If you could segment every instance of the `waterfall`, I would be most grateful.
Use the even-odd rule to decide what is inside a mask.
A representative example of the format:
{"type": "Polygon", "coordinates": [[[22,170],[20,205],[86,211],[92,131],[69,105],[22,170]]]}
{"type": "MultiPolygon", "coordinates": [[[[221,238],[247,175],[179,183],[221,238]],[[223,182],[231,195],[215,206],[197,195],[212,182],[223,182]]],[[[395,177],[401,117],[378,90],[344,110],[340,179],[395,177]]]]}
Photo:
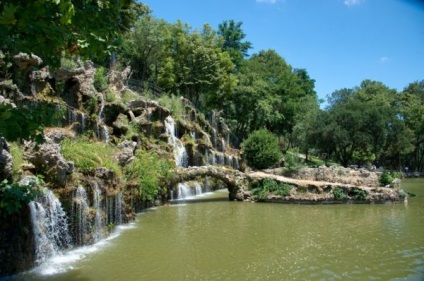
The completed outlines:
{"type": "Polygon", "coordinates": [[[89,215],[89,203],[85,189],[80,185],[75,191],[73,201],[73,215],[76,238],[77,245],[84,245],[88,241],[88,237],[90,234],[91,227],[90,222],[88,219],[89,215]]]}
{"type": "Polygon", "coordinates": [[[57,254],[59,250],[67,247],[70,245],[71,239],[68,228],[68,222],[66,214],[63,209],[60,202],[51,191],[44,187],[42,191],[35,199],[29,203],[29,207],[31,216],[31,220],[34,237],[35,255],[35,264],[39,265],[48,258],[57,254]]]}
{"type": "Polygon", "coordinates": [[[178,183],[178,194],[177,199],[183,199],[191,196],[191,189],[189,185],[185,183],[178,183]]]}
{"type": "Polygon", "coordinates": [[[202,188],[200,184],[198,182],[194,182],[195,190],[195,195],[199,195],[202,194],[202,188]]]}
{"type": "Polygon", "coordinates": [[[121,225],[122,223],[122,206],[123,200],[122,202],[123,195],[121,190],[120,192],[118,192],[115,198],[115,225],[121,225]]]}
{"type": "Polygon", "coordinates": [[[211,165],[215,165],[216,161],[215,157],[215,153],[212,149],[211,154],[211,158],[210,156],[211,160],[210,163],[211,165]]]}
{"type": "Polygon", "coordinates": [[[86,125],[85,122],[85,117],[84,113],[81,113],[81,129],[82,133],[84,133],[86,125]]]}
{"type": "Polygon", "coordinates": [[[101,103],[99,112],[98,117],[98,124],[96,129],[97,131],[97,135],[100,140],[106,142],[108,142],[109,137],[109,133],[107,127],[104,123],[102,116],[103,114],[105,103],[104,98],[102,93],[99,93],[100,99],[101,99],[101,103]]]}
{"type": "Polygon", "coordinates": [[[211,192],[210,182],[209,181],[209,177],[205,177],[204,182],[205,192],[211,192]]]}
{"type": "Polygon", "coordinates": [[[221,152],[224,152],[225,154],[226,148],[226,144],[224,139],[222,137],[221,142],[221,152]]]}
{"type": "Polygon", "coordinates": [[[234,168],[238,170],[240,169],[239,162],[238,158],[236,156],[234,159],[234,168]]]}
{"type": "Polygon", "coordinates": [[[99,128],[99,136],[100,140],[105,141],[103,142],[108,142],[109,137],[109,133],[108,129],[106,125],[101,125],[99,128]]]}
{"type": "Polygon", "coordinates": [[[219,153],[218,158],[219,156],[218,161],[218,165],[225,165],[225,157],[224,153],[219,153]]]}
{"type": "Polygon", "coordinates": [[[101,103],[98,117],[98,122],[101,123],[103,122],[102,117],[103,112],[104,108],[104,104],[105,104],[104,98],[102,93],[99,93],[100,99],[101,99],[101,103]]]}
{"type": "Polygon", "coordinates": [[[231,167],[233,167],[233,156],[229,155],[227,158],[226,164],[231,167]]]}
{"type": "Polygon", "coordinates": [[[98,186],[97,182],[93,181],[92,185],[93,195],[93,207],[95,211],[94,223],[93,236],[94,241],[98,241],[102,239],[103,237],[103,228],[104,222],[102,218],[101,199],[101,191],[98,186]]]}
{"type": "Polygon", "coordinates": [[[73,109],[74,108],[72,108],[68,106],[67,109],[67,121],[69,125],[74,123],[77,122],[77,117],[73,109]]]}
{"type": "Polygon", "coordinates": [[[212,128],[212,143],[213,147],[216,147],[217,145],[217,132],[215,128],[212,128]]]}
{"type": "Polygon", "coordinates": [[[173,145],[174,155],[175,161],[177,166],[182,167],[187,167],[188,163],[188,157],[186,149],[182,142],[176,137],[175,123],[173,118],[169,115],[165,120],[165,124],[166,132],[168,135],[168,143],[172,144],[173,145]]]}

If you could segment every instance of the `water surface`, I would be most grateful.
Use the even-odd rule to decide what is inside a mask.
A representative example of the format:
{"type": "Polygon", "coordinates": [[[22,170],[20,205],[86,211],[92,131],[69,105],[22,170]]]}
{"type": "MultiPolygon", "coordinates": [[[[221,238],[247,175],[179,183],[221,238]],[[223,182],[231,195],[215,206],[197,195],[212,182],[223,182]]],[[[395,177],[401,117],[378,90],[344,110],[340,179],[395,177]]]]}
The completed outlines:
{"type": "Polygon", "coordinates": [[[408,204],[358,205],[314,205],[272,204],[229,202],[227,190],[219,191],[195,200],[149,210],[139,215],[136,221],[120,230],[111,238],[93,246],[75,250],[29,273],[18,276],[18,280],[151,280],[419,280],[424,281],[424,179],[410,179],[402,182],[402,188],[419,195],[414,198],[410,198],[408,204]]]}

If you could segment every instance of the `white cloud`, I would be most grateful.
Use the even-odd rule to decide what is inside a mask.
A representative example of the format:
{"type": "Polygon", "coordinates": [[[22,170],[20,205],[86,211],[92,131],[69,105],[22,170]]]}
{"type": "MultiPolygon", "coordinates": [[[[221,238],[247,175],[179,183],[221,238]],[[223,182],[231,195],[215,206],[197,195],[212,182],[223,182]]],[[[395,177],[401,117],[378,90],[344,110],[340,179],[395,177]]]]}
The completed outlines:
{"type": "Polygon", "coordinates": [[[344,4],[347,6],[352,6],[361,4],[362,0],[344,0],[344,4]]]}
{"type": "Polygon", "coordinates": [[[256,0],[257,3],[263,3],[270,4],[274,4],[278,1],[276,0],[256,0]]]}
{"type": "Polygon", "coordinates": [[[384,56],[382,57],[380,57],[380,63],[384,63],[388,61],[390,59],[388,57],[384,56]]]}

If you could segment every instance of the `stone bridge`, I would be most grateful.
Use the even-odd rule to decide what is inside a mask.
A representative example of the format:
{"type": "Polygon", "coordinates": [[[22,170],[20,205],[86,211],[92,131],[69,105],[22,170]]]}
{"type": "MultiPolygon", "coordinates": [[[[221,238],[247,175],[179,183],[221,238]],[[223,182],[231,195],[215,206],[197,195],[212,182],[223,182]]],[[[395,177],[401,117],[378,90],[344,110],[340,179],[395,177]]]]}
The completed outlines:
{"type": "Polygon", "coordinates": [[[226,184],[229,191],[229,199],[240,201],[254,201],[249,190],[252,182],[268,178],[281,183],[285,183],[294,187],[290,195],[283,198],[274,195],[270,196],[268,201],[274,202],[311,203],[317,203],[322,202],[331,203],[335,203],[359,201],[353,194],[358,190],[362,190],[366,192],[367,196],[366,200],[361,199],[361,202],[375,203],[392,202],[403,202],[406,195],[401,189],[394,188],[361,186],[351,184],[334,182],[295,179],[262,172],[256,172],[246,173],[226,167],[220,166],[197,166],[199,167],[180,168],[173,180],[173,184],[185,181],[193,180],[199,177],[209,176],[220,180],[226,184]],[[342,189],[346,195],[345,201],[336,200],[332,191],[335,189],[342,189]]]}

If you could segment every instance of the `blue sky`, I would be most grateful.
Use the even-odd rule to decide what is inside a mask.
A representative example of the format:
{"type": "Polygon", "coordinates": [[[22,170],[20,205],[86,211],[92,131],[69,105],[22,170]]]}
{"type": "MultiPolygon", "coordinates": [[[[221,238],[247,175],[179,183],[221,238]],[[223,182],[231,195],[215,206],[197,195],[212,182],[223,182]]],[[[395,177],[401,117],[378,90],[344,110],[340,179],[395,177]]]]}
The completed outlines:
{"type": "Polygon", "coordinates": [[[389,87],[400,91],[410,83],[424,78],[424,1],[404,0],[216,0],[212,1],[204,0],[148,0],[142,2],[148,5],[153,11],[154,16],[172,23],[179,19],[195,28],[200,28],[204,23],[208,23],[216,29],[222,21],[231,19],[243,22],[242,28],[246,34],[246,39],[254,45],[251,54],[261,50],[274,49],[291,65],[296,68],[306,68],[311,78],[316,79],[315,88],[319,97],[324,99],[335,90],[357,86],[365,79],[380,81],[389,87]]]}

